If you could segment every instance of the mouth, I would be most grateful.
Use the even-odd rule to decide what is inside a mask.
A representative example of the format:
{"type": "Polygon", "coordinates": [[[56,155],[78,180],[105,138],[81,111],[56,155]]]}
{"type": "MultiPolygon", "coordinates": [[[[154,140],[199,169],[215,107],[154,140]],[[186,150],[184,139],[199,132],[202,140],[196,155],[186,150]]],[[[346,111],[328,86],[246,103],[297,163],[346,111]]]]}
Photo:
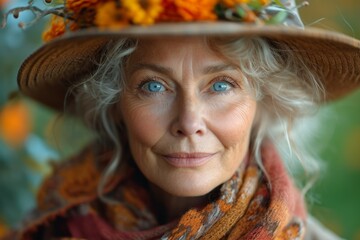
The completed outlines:
{"type": "Polygon", "coordinates": [[[174,153],[162,155],[163,158],[171,165],[175,167],[182,168],[187,168],[198,167],[203,165],[210,161],[211,159],[216,153],[195,152],[194,153],[178,152],[179,153],[174,153]]]}

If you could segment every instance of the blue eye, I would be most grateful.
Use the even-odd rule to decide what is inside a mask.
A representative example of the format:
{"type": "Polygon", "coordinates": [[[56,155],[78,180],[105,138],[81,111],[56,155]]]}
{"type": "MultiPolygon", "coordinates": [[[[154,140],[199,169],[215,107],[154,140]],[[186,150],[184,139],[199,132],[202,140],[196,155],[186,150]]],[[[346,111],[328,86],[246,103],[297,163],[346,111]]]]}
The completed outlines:
{"type": "Polygon", "coordinates": [[[165,89],[164,85],[159,82],[155,81],[150,81],[148,82],[147,82],[141,87],[145,90],[151,92],[161,92],[165,91],[165,89]]]}
{"type": "Polygon", "coordinates": [[[223,92],[228,90],[232,87],[231,86],[228,82],[222,81],[217,81],[219,82],[215,82],[212,86],[212,90],[216,92],[223,92]]]}

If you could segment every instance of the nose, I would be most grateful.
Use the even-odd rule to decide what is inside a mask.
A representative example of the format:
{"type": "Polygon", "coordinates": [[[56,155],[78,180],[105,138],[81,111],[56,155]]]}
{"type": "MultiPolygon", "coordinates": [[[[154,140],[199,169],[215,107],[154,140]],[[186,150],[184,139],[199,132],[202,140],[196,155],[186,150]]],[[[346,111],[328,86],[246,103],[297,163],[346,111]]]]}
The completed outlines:
{"type": "Polygon", "coordinates": [[[202,105],[199,101],[192,97],[184,97],[178,100],[174,110],[176,112],[175,116],[176,116],[174,120],[171,125],[171,132],[174,136],[181,137],[186,137],[194,135],[198,135],[201,136],[205,134],[207,129],[203,114],[203,109],[202,105]]]}

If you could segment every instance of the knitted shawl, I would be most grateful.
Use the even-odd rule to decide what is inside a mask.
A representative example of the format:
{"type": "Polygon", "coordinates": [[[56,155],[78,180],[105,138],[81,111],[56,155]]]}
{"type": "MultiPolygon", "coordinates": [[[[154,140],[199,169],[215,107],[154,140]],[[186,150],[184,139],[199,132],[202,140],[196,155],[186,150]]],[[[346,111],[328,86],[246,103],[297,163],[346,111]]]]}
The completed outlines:
{"type": "MultiPolygon", "coordinates": [[[[171,222],[163,224],[158,223],[146,181],[136,169],[123,169],[105,188],[108,197],[117,199],[119,203],[109,203],[99,200],[97,193],[97,188],[104,163],[97,158],[91,148],[87,149],[79,155],[55,168],[54,174],[43,183],[38,195],[38,207],[29,218],[22,232],[17,235],[19,239],[85,239],[104,240],[127,239],[160,239],[169,240],[182,239],[259,239],[263,240],[272,239],[280,240],[284,239],[303,239],[305,234],[305,225],[306,211],[303,198],[290,179],[273,145],[269,143],[264,143],[261,151],[263,168],[259,168],[253,160],[245,161],[232,177],[220,187],[215,198],[205,205],[190,209],[179,218],[171,222]]],[[[100,159],[110,159],[110,153],[103,155],[100,159]]]]}

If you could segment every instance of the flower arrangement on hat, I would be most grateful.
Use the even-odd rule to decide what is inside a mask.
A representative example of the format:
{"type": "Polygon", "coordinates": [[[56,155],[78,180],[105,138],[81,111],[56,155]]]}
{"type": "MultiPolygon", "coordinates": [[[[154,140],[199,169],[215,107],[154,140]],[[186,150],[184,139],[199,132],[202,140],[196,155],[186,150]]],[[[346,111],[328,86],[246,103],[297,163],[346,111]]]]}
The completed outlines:
{"type": "Polygon", "coordinates": [[[270,1],[250,0],[195,1],[189,0],[108,1],[92,0],[74,1],[68,0],[43,11],[30,3],[27,7],[10,10],[9,14],[16,14],[24,10],[34,11],[36,18],[49,14],[55,15],[44,35],[46,43],[25,60],[18,73],[18,84],[22,93],[56,110],[79,117],[83,123],[97,133],[96,141],[81,152],[56,168],[53,174],[44,184],[40,192],[37,211],[33,220],[20,235],[24,240],[39,237],[72,237],[91,239],[300,239],[317,235],[315,239],[335,239],[335,237],[308,215],[303,195],[287,172],[283,161],[290,161],[287,155],[296,155],[310,184],[318,174],[319,166],[312,155],[304,148],[295,126],[314,113],[321,104],[342,97],[360,86],[360,41],[338,33],[304,27],[297,11],[298,7],[293,0],[270,1]],[[277,152],[282,143],[289,149],[283,160],[277,152]]]}
{"type": "MultiPolygon", "coordinates": [[[[125,27],[131,25],[142,25],[144,26],[162,22],[183,22],[224,20],[250,23],[265,24],[269,23],[274,24],[283,22],[289,13],[283,4],[278,0],[203,0],[199,1],[189,0],[150,0],[146,1],[142,0],[79,0],[68,0],[63,3],[53,3],[53,10],[44,11],[40,16],[51,13],[56,15],[52,19],[47,30],[43,33],[43,40],[48,41],[64,34],[66,30],[75,31],[79,29],[94,27],[109,28],[125,27]],[[282,10],[276,15],[271,15],[265,11],[270,7],[274,7],[282,10]]],[[[29,9],[37,12],[42,10],[32,7],[33,1],[30,0],[29,7],[11,11],[17,15],[20,11],[29,9]]],[[[303,2],[300,6],[307,5],[307,2],[303,2]]],[[[51,0],[46,2],[51,3],[51,0]]]]}

